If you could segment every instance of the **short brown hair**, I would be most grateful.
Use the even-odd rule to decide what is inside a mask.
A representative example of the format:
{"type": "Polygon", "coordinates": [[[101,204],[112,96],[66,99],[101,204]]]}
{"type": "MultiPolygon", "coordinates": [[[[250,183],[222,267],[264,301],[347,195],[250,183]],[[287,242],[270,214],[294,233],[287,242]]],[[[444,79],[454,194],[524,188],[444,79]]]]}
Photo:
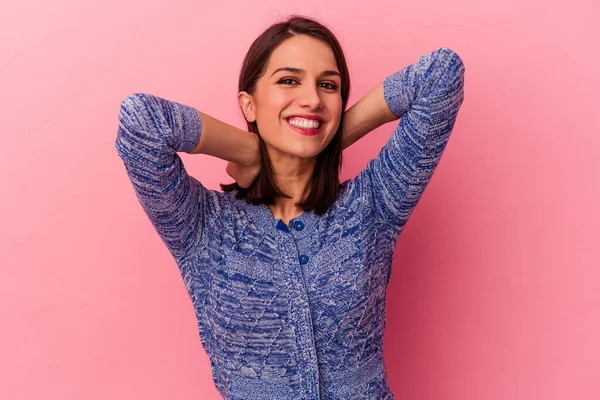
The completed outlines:
{"type": "MultiPolygon", "coordinates": [[[[273,24],[260,35],[251,45],[244,59],[239,77],[238,90],[247,92],[251,94],[255,93],[257,80],[265,73],[268,61],[273,51],[286,40],[297,35],[305,35],[322,41],[330,46],[334,54],[341,77],[342,112],[339,127],[331,141],[322,152],[318,155],[314,171],[304,193],[304,200],[296,205],[305,211],[313,210],[317,214],[322,215],[335,200],[340,190],[339,174],[342,163],[342,139],[341,135],[344,115],[349,96],[350,86],[350,76],[344,55],[340,44],[332,32],[322,24],[313,19],[293,14],[284,21],[273,24]]],[[[258,135],[261,160],[261,170],[256,180],[247,188],[241,188],[236,182],[229,184],[220,184],[222,190],[226,192],[237,190],[236,197],[254,205],[263,204],[274,204],[276,197],[291,197],[279,189],[275,182],[273,171],[265,143],[261,137],[256,122],[247,122],[248,131],[258,135]]]]}

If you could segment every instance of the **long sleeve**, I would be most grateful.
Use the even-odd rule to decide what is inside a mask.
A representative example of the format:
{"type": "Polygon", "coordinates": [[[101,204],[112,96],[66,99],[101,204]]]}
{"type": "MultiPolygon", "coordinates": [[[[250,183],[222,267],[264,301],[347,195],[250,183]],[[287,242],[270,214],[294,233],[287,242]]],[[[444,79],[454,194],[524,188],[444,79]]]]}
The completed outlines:
{"type": "Polygon", "coordinates": [[[433,52],[423,55],[414,63],[384,78],[384,95],[386,103],[391,111],[401,119],[390,138],[375,159],[371,160],[357,178],[370,193],[377,214],[382,221],[395,229],[401,229],[404,225],[421,197],[437,166],[448,141],[464,96],[464,66],[460,57],[449,48],[439,48],[433,52]]]}
{"type": "Polygon", "coordinates": [[[196,180],[188,175],[177,152],[190,152],[199,141],[202,127],[200,116],[195,108],[147,94],[136,93],[129,96],[122,102],[119,115],[119,124],[115,147],[124,164],[139,201],[159,235],[174,257],[182,256],[195,243],[201,238],[204,221],[204,202],[206,189],[196,180]]]}

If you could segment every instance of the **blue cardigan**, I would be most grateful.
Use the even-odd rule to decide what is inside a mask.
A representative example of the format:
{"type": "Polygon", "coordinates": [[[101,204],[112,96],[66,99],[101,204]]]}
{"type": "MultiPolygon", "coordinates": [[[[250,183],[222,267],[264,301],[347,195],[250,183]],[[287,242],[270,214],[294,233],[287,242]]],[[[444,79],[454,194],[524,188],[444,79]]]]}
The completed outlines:
{"type": "Polygon", "coordinates": [[[287,224],[275,219],[267,205],[255,206],[234,198],[235,194],[206,189],[200,181],[188,175],[177,152],[189,152],[198,144],[202,129],[201,119],[195,108],[148,94],[135,93],[127,97],[121,104],[116,148],[143,209],[175,260],[195,309],[200,340],[210,359],[215,386],[225,399],[393,399],[383,359],[386,293],[396,241],[422,194],[442,156],[463,100],[464,66],[460,57],[449,48],[439,48],[384,79],[384,97],[389,109],[401,118],[392,135],[380,152],[354,179],[344,181],[339,196],[323,216],[307,211],[287,224]]]}

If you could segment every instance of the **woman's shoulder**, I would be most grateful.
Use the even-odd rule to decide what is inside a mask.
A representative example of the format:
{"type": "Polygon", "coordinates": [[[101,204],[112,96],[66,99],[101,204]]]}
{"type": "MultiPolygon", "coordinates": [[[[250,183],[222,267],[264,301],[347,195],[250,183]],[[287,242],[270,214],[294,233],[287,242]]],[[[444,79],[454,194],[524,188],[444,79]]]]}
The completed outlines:
{"type": "Polygon", "coordinates": [[[355,208],[362,204],[363,205],[369,202],[368,194],[369,192],[362,187],[361,182],[360,175],[356,177],[344,180],[340,185],[340,190],[338,195],[334,204],[339,207],[348,208],[348,207],[355,208]]]}
{"type": "Polygon", "coordinates": [[[216,217],[222,217],[233,209],[243,207],[244,200],[235,199],[235,191],[229,192],[225,192],[218,190],[207,188],[204,184],[194,177],[190,176],[193,184],[196,188],[199,203],[203,209],[207,218],[216,217]]]}

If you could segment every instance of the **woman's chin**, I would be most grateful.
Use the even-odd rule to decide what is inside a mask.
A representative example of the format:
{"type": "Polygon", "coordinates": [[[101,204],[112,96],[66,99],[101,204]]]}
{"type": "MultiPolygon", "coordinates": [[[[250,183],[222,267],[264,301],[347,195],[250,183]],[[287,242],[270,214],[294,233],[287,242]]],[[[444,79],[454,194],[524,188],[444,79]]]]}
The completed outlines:
{"type": "Polygon", "coordinates": [[[312,148],[296,149],[295,151],[288,153],[291,155],[299,158],[306,159],[311,159],[317,157],[318,155],[322,150],[323,149],[317,149],[310,147],[312,148]]]}
{"type": "Polygon", "coordinates": [[[303,159],[310,159],[315,158],[324,150],[318,146],[315,146],[315,144],[309,145],[305,143],[297,143],[293,146],[285,146],[272,146],[267,144],[268,149],[270,146],[269,154],[273,155],[277,154],[284,157],[291,157],[303,159]]]}

